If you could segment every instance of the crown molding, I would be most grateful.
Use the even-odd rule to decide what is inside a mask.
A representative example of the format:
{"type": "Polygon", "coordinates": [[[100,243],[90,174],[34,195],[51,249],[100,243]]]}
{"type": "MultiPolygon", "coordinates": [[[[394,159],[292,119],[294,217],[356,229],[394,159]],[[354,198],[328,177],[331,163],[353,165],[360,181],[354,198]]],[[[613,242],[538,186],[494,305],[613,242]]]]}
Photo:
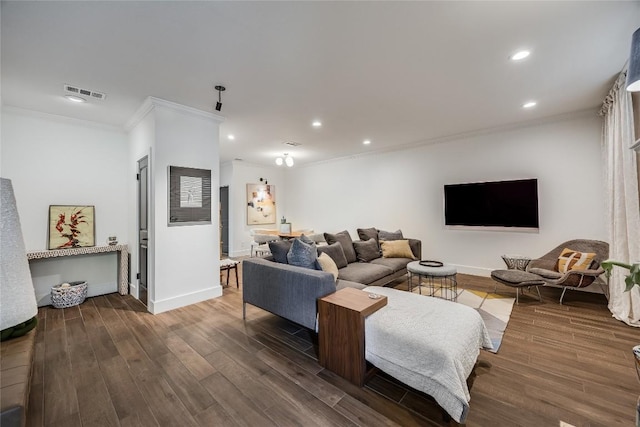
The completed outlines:
{"type": "Polygon", "coordinates": [[[146,98],[142,104],[125,125],[125,129],[128,133],[136,126],[154,109],[158,107],[166,108],[186,115],[204,118],[221,124],[225,119],[223,116],[207,112],[170,101],[150,96],[146,98]]]}

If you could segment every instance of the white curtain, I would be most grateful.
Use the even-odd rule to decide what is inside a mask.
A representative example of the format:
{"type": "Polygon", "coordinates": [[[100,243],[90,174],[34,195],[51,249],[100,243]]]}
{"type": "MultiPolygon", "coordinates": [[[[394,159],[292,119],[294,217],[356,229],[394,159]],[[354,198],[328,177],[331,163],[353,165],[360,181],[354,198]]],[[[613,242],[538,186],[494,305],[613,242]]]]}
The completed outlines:
{"type": "MultiPolygon", "coordinates": [[[[638,165],[635,152],[629,148],[634,143],[634,124],[631,94],[625,89],[626,69],[618,78],[603,104],[601,114],[605,116],[603,131],[603,148],[606,219],[611,259],[627,263],[640,261],[640,199],[638,185],[638,165]]],[[[625,292],[624,278],[628,271],[614,266],[609,282],[610,299],[608,307],[615,318],[633,326],[640,327],[640,287],[636,286],[629,292],[625,292]]]]}

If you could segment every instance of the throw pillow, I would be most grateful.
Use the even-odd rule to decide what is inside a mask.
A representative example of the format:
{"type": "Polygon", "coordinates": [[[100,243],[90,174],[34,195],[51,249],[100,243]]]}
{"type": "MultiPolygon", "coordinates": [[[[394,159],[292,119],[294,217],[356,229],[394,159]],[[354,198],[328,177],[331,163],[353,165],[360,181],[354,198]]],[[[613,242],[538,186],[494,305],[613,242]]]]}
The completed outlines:
{"type": "Polygon", "coordinates": [[[306,234],[301,234],[299,238],[299,239],[305,243],[310,244],[315,244],[315,241],[308,236],[304,235],[306,234]]]}
{"type": "Polygon", "coordinates": [[[336,242],[340,243],[343,249],[347,262],[350,263],[356,262],[357,260],[356,254],[353,246],[353,242],[349,233],[347,230],[345,230],[335,234],[324,233],[325,239],[329,245],[336,242]]]}
{"type": "Polygon", "coordinates": [[[326,253],[321,253],[318,257],[318,262],[322,270],[323,271],[331,273],[334,277],[334,281],[337,281],[338,275],[338,268],[336,264],[330,256],[326,253]]]}
{"type": "Polygon", "coordinates": [[[362,228],[358,228],[357,231],[359,239],[363,241],[366,241],[373,238],[376,242],[377,245],[379,240],[378,234],[378,230],[375,228],[368,228],[364,229],[362,228]]]}
{"type": "Polygon", "coordinates": [[[281,240],[283,241],[275,241],[269,242],[269,248],[273,257],[275,262],[281,263],[288,264],[287,255],[292,245],[292,241],[281,240]]]}
{"type": "Polygon", "coordinates": [[[325,253],[333,259],[337,266],[337,268],[342,268],[348,265],[344,252],[340,243],[336,242],[328,245],[318,246],[317,249],[318,253],[325,253]]]}
{"type": "Polygon", "coordinates": [[[371,238],[371,239],[364,241],[360,241],[352,242],[357,256],[357,260],[361,262],[369,262],[380,257],[380,250],[377,243],[375,239],[371,238]]]}
{"type": "Polygon", "coordinates": [[[589,268],[596,255],[595,253],[583,253],[566,248],[565,247],[558,258],[557,269],[560,273],[565,273],[571,270],[585,270],[589,268]]]}
{"type": "Polygon", "coordinates": [[[404,258],[415,259],[410,247],[408,240],[394,240],[390,241],[381,241],[380,243],[382,252],[382,256],[386,258],[404,258]]]}
{"type": "Polygon", "coordinates": [[[387,241],[400,240],[404,239],[402,232],[400,229],[399,229],[394,232],[389,232],[381,230],[380,229],[378,233],[380,242],[381,241],[385,240],[387,241]]]}
{"type": "Polygon", "coordinates": [[[287,255],[288,264],[311,269],[318,269],[317,252],[315,245],[307,244],[298,238],[294,239],[290,249],[287,255]]]}

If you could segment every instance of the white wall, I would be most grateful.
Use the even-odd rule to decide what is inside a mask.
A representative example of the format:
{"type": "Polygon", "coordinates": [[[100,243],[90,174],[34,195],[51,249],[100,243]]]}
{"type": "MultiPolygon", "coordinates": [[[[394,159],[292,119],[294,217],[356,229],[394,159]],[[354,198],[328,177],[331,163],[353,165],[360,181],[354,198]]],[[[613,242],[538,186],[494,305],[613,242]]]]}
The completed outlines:
{"type": "Polygon", "coordinates": [[[222,295],[219,277],[219,214],[217,201],[219,197],[219,155],[218,146],[221,117],[159,99],[150,98],[145,102],[148,111],[142,120],[131,130],[132,142],[138,146],[131,153],[130,162],[135,163],[146,150],[150,150],[150,185],[151,191],[149,248],[153,255],[149,285],[149,311],[157,313],[222,295]],[[177,166],[211,170],[212,180],[212,224],[168,226],[168,166],[177,166]]]}
{"type": "Polygon", "coordinates": [[[290,217],[287,210],[288,191],[287,186],[288,182],[285,178],[286,167],[269,167],[235,160],[224,166],[225,181],[222,185],[229,185],[229,257],[249,255],[251,242],[250,229],[255,228],[277,228],[281,217],[285,216],[295,229],[303,228],[304,221],[297,222],[295,218],[290,217]],[[270,185],[275,185],[276,209],[276,222],[272,224],[256,225],[247,225],[247,211],[246,184],[260,184],[259,178],[266,179],[270,185]]]}
{"type": "Polygon", "coordinates": [[[539,256],[566,240],[575,238],[606,239],[602,199],[600,141],[602,122],[594,113],[530,126],[455,139],[436,144],[419,146],[404,150],[331,161],[304,167],[296,167],[286,171],[287,193],[287,215],[316,230],[334,232],[346,229],[357,239],[356,228],[375,227],[391,231],[400,228],[406,236],[422,239],[423,245],[423,259],[436,259],[457,265],[460,272],[487,275],[492,269],[505,267],[499,255],[507,253],[539,256]],[[521,178],[538,178],[540,227],[538,233],[507,231],[474,231],[445,229],[443,213],[443,184],[516,179],[521,178]]]}
{"type": "MultiPolygon", "coordinates": [[[[116,235],[121,243],[127,243],[128,207],[123,201],[127,192],[128,176],[127,163],[127,137],[124,131],[95,123],[19,109],[4,107],[3,112],[1,158],[2,177],[12,179],[27,252],[47,249],[49,205],[95,205],[95,231],[96,245],[106,245],[107,236],[116,235]]],[[[72,261],[62,259],[30,262],[37,297],[40,304],[49,304],[50,287],[65,281],[88,280],[90,294],[117,292],[116,253],[106,255],[75,257],[72,261]]]]}
{"type": "Polygon", "coordinates": [[[122,202],[127,186],[127,136],[123,131],[88,122],[16,109],[4,108],[2,131],[2,176],[12,180],[18,206],[27,251],[47,249],[48,207],[53,204],[62,205],[95,205],[96,246],[106,244],[107,236],[115,234],[121,243],[126,243],[127,208],[122,202]]]}
{"type": "MultiPolygon", "coordinates": [[[[150,178],[153,174],[153,166],[151,162],[151,148],[155,142],[155,116],[149,113],[151,109],[142,109],[141,116],[137,118],[129,133],[129,145],[128,174],[132,178],[137,175],[138,167],[137,162],[147,155],[148,159],[148,174],[149,178],[148,199],[149,208],[155,204],[153,182],[150,178]]],[[[131,280],[130,293],[139,299],[139,280],[136,275],[140,272],[139,265],[138,229],[139,225],[138,216],[138,181],[131,181],[128,190],[128,232],[130,244],[130,260],[131,280]]],[[[148,273],[147,284],[154,282],[154,267],[155,263],[152,242],[154,242],[154,225],[153,218],[149,218],[148,225],[148,231],[149,235],[147,269],[148,273]]],[[[148,291],[148,297],[153,299],[153,286],[148,291]]]]}

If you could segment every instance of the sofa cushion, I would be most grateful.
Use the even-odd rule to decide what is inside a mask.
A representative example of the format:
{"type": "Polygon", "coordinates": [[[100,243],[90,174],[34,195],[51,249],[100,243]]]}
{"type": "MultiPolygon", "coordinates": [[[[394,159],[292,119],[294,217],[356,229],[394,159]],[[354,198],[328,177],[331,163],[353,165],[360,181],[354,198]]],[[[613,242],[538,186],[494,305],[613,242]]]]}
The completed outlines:
{"type": "Polygon", "coordinates": [[[386,258],[406,258],[415,259],[410,247],[408,240],[394,240],[390,241],[381,241],[380,243],[382,252],[382,256],[386,258]]]}
{"type": "Polygon", "coordinates": [[[566,248],[564,248],[561,253],[558,259],[557,270],[561,273],[565,273],[571,270],[585,270],[589,268],[596,255],[595,253],[585,253],[566,248]]]}
{"type": "Polygon", "coordinates": [[[305,268],[314,269],[321,269],[317,260],[317,250],[314,244],[308,244],[297,238],[295,238],[287,255],[288,264],[305,268]]]}
{"type": "Polygon", "coordinates": [[[337,242],[331,244],[327,245],[319,246],[317,248],[318,253],[325,253],[333,259],[339,269],[347,266],[348,264],[341,244],[337,242]]]}
{"type": "Polygon", "coordinates": [[[399,229],[394,232],[390,232],[382,230],[379,230],[378,234],[379,238],[380,241],[387,240],[387,241],[394,240],[400,240],[404,239],[402,232],[400,229],[399,229]]]}
{"type": "Polygon", "coordinates": [[[356,253],[358,261],[363,262],[369,262],[381,256],[380,251],[378,244],[376,240],[372,238],[368,240],[364,241],[357,241],[353,242],[354,249],[356,253]]]}
{"type": "Polygon", "coordinates": [[[378,234],[378,230],[377,229],[372,227],[373,228],[358,228],[357,231],[359,239],[363,241],[366,241],[373,238],[376,242],[377,245],[379,240],[378,234]]]}
{"type": "Polygon", "coordinates": [[[292,245],[292,241],[288,240],[284,240],[280,241],[273,241],[268,243],[271,253],[273,257],[274,261],[281,263],[288,264],[287,255],[292,245]]]}
{"type": "Polygon", "coordinates": [[[406,269],[407,264],[413,260],[408,258],[386,258],[382,257],[371,261],[372,264],[382,265],[391,269],[395,272],[402,271],[400,270],[406,269]]]}
{"type": "Polygon", "coordinates": [[[337,280],[338,276],[338,268],[336,264],[330,256],[325,253],[320,253],[317,259],[320,266],[323,271],[329,272],[334,276],[334,280],[337,280]]]}
{"type": "Polygon", "coordinates": [[[339,269],[339,279],[365,284],[369,284],[388,275],[393,274],[393,270],[387,267],[370,263],[357,263],[349,263],[346,267],[339,269]]]}
{"type": "Polygon", "coordinates": [[[348,263],[352,263],[357,261],[356,253],[353,246],[353,242],[349,233],[347,230],[345,230],[335,234],[324,233],[325,239],[329,245],[336,242],[340,243],[343,249],[346,259],[348,263]]]}

